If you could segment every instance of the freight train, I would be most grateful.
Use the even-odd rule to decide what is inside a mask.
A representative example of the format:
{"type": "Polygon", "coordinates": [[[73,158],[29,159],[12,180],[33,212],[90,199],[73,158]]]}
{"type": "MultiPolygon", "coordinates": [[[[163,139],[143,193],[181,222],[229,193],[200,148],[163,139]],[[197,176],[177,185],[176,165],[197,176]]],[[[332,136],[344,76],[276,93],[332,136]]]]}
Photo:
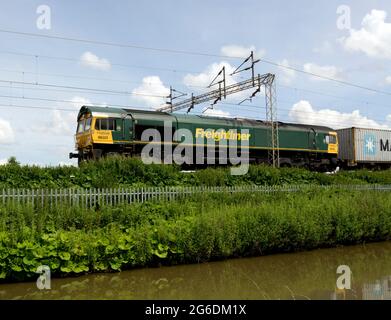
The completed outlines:
{"type": "MultiPolygon", "coordinates": [[[[154,129],[163,136],[169,122],[174,137],[177,130],[186,129],[193,134],[193,139],[189,146],[195,149],[206,148],[208,139],[213,139],[218,143],[234,139],[238,146],[244,144],[248,145],[248,158],[250,163],[265,163],[269,162],[268,151],[272,149],[269,134],[270,128],[265,121],[236,118],[230,118],[168,113],[164,112],[89,106],[82,106],[77,117],[76,147],[77,153],[70,153],[70,158],[77,158],[79,163],[86,160],[97,159],[105,156],[117,154],[128,156],[139,156],[144,146],[150,142],[142,138],[143,132],[147,129],[154,129]]],[[[306,125],[278,122],[279,141],[279,151],[280,167],[304,167],[314,170],[324,171],[336,169],[338,162],[338,140],[336,131],[325,126],[306,125]]],[[[163,144],[169,143],[173,146],[180,144],[181,140],[177,138],[161,142],[163,144]]],[[[207,157],[209,152],[202,153],[207,157]]]]}
{"type": "Polygon", "coordinates": [[[391,167],[391,130],[379,129],[370,129],[353,127],[344,129],[337,130],[339,142],[339,165],[344,168],[365,168],[386,169],[391,167]]]}

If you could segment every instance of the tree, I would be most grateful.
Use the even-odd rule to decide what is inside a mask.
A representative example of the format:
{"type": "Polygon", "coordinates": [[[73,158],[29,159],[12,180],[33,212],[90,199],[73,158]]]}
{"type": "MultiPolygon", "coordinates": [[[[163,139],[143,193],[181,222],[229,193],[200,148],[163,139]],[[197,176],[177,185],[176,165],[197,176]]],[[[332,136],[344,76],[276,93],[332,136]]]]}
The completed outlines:
{"type": "Polygon", "coordinates": [[[11,156],[8,160],[8,164],[11,165],[19,165],[21,164],[17,161],[15,156],[11,156]]]}

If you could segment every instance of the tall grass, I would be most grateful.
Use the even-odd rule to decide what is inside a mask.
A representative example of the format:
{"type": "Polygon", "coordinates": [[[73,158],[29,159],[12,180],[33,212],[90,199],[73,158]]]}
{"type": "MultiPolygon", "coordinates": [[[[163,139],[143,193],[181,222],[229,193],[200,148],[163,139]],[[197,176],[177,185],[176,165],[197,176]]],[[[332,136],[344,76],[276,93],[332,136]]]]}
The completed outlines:
{"type": "Polygon", "coordinates": [[[171,202],[125,205],[117,207],[104,207],[97,210],[72,207],[40,210],[30,206],[15,205],[0,208],[0,276],[8,281],[28,279],[35,276],[36,266],[44,264],[49,265],[54,275],[63,275],[99,271],[110,271],[136,267],[164,264],[192,263],[239,256],[259,255],[279,252],[283,252],[391,239],[391,198],[388,193],[329,191],[318,192],[262,194],[239,193],[230,195],[222,194],[204,194],[171,202]]]}

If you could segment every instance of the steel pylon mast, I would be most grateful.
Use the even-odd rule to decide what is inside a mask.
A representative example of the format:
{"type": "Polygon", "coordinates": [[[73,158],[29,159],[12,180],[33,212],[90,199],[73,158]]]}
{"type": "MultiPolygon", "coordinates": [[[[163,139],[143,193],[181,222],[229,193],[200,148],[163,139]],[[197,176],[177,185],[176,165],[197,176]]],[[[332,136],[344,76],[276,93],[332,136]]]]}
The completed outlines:
{"type": "Polygon", "coordinates": [[[277,115],[276,92],[275,76],[273,76],[269,83],[265,87],[266,112],[266,120],[269,127],[268,134],[268,140],[270,144],[270,148],[268,150],[268,159],[270,164],[274,167],[280,167],[279,152],[279,132],[277,115]]]}

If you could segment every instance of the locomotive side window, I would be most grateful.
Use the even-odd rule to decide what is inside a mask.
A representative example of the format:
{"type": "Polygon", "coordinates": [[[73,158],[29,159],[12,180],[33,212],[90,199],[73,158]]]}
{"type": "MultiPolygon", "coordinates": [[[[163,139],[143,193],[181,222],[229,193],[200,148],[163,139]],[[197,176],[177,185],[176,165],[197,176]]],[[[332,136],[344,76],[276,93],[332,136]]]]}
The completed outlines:
{"type": "Polygon", "coordinates": [[[325,143],[328,144],[336,144],[337,142],[336,136],[334,135],[329,135],[325,136],[325,143]]]}
{"type": "Polygon", "coordinates": [[[108,129],[106,130],[114,131],[116,128],[115,124],[116,120],[113,118],[109,118],[107,119],[108,125],[108,129]]]}
{"type": "Polygon", "coordinates": [[[115,130],[118,131],[122,131],[122,120],[120,119],[116,119],[115,122],[115,130]]]}
{"type": "Polygon", "coordinates": [[[108,130],[108,123],[107,119],[100,119],[100,130],[108,130]]]}
{"type": "Polygon", "coordinates": [[[121,121],[120,119],[110,118],[101,118],[103,119],[98,119],[96,120],[95,129],[100,130],[106,130],[117,131],[121,131],[122,127],[121,126],[121,121]]]}

